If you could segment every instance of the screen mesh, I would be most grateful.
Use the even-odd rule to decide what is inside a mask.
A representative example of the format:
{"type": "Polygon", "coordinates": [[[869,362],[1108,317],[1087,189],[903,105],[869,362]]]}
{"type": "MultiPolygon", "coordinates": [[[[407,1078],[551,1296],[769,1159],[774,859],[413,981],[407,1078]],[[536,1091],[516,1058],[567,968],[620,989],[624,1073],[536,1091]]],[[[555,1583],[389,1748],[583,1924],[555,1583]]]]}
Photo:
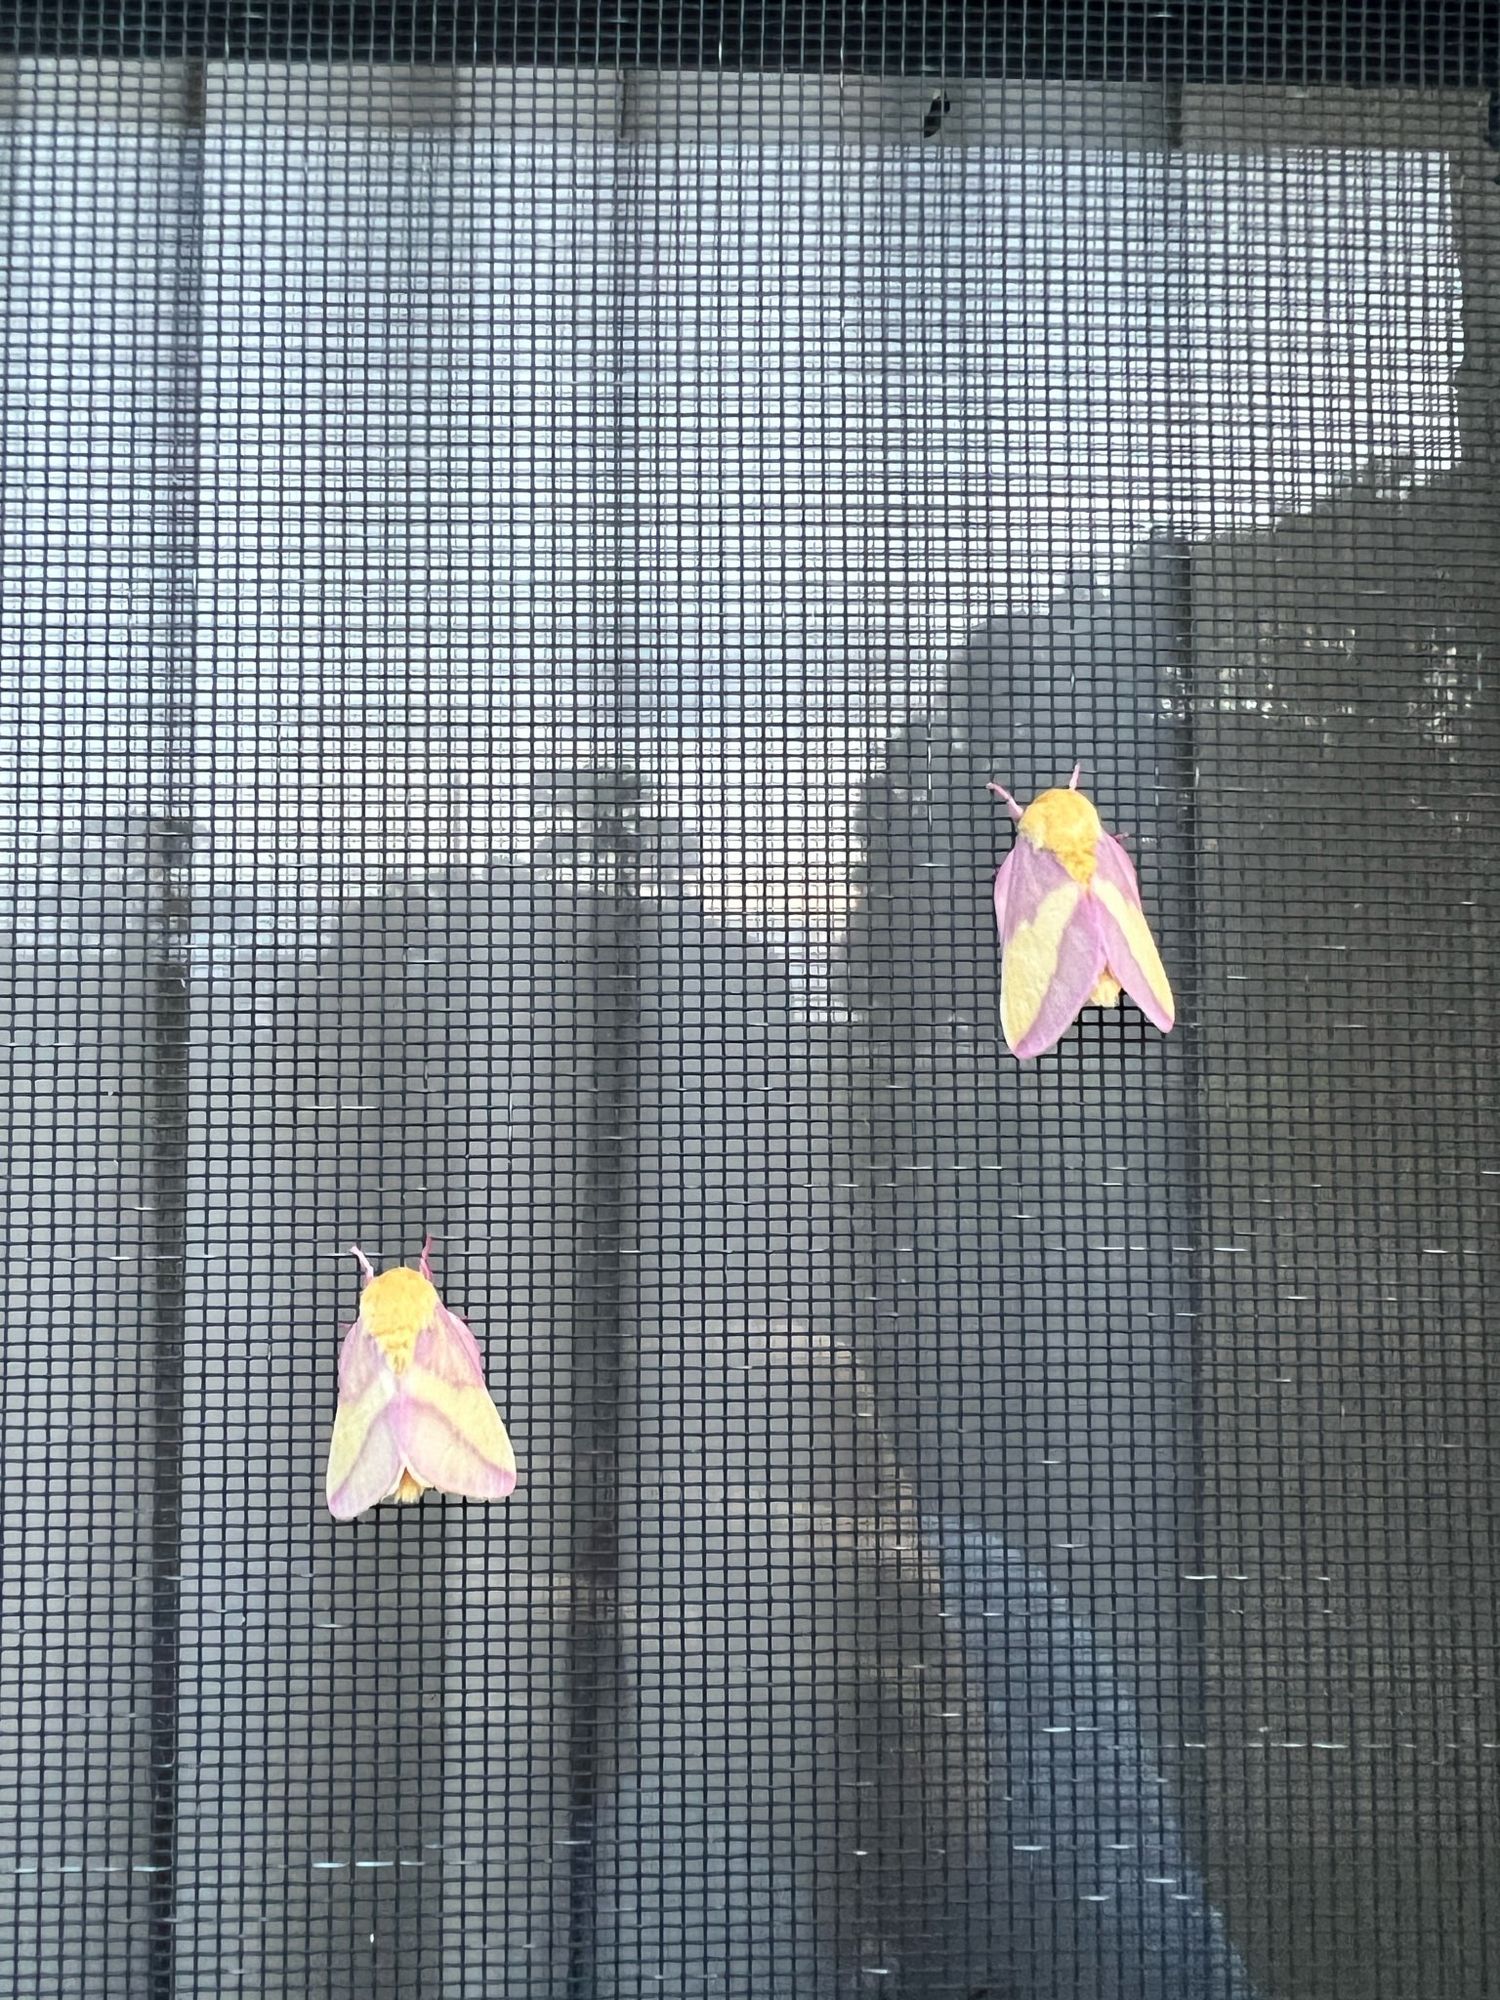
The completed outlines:
{"type": "Polygon", "coordinates": [[[4,212],[3,657],[7,1307],[0,1562],[0,1965],[22,1998],[513,2000],[1480,2000],[1500,1989],[1495,1064],[1500,181],[1494,18],[1487,6],[877,8],[719,16],[670,6],[426,21],[49,17],[0,1],[0,212],[4,212]],[[440,1294],[472,1326],[521,1468],[505,1505],[439,1495],[334,1522],[323,1478],[358,1267],[415,1263],[428,1231],[440,1294]],[[1166,1037],[1126,998],[1019,1064],[1002,1036],[992,878],[1016,838],[988,779],[1028,800],[1079,764],[1106,827],[1127,836],[1178,1005],[1166,1037]]]}

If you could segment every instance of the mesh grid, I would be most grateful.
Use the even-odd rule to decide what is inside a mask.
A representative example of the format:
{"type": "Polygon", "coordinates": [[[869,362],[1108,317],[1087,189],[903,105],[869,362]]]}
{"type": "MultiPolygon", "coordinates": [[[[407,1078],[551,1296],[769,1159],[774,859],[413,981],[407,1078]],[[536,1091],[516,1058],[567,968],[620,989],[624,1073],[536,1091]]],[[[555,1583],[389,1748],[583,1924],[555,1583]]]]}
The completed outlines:
{"type": "Polygon", "coordinates": [[[1495,1233],[1495,827],[1500,138],[1488,8],[1030,6],[717,15],[668,7],[410,22],[44,18],[0,3],[0,200],[5,220],[3,500],[8,1317],[0,1574],[0,1984],[22,1996],[730,1996],[730,2000],[1478,2000],[1500,1988],[1495,1233]],[[522,1470],[505,1506],[440,1497],[335,1524],[321,1490],[358,1242],[380,1267],[414,1259],[429,1229],[442,1295],[474,1325],[522,1470]],[[1013,838],[986,779],[1028,798],[1080,762],[1107,825],[1128,833],[1180,1007],[1169,1038],[1128,1005],[1087,1012],[1053,1053],[1021,1067],[1001,1040],[991,881],[1013,838]]]}

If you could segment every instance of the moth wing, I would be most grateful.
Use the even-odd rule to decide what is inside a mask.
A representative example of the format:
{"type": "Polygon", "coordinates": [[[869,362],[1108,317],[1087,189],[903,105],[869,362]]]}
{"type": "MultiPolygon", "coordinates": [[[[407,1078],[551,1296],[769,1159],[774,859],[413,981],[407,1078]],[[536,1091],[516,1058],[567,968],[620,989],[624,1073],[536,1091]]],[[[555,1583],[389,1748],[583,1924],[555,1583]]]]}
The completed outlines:
{"type": "Polygon", "coordinates": [[[1096,846],[1096,869],[1092,887],[1108,969],[1149,1019],[1164,1032],[1170,1032],[1175,1022],[1175,999],[1143,908],[1134,866],[1122,845],[1106,833],[1096,846]]]}
{"type": "Polygon", "coordinates": [[[996,906],[1002,941],[1001,1020],[1007,1043],[1019,1060],[1027,1060],[1044,1052],[1059,1040],[1089,999],[1105,966],[1105,951],[1092,901],[1056,857],[1021,835],[996,880],[996,906]]]}
{"type": "Polygon", "coordinates": [[[483,1500],[505,1499],[516,1487],[516,1465],[508,1434],[487,1388],[477,1344],[463,1320],[440,1304],[434,1317],[418,1335],[411,1362],[400,1379],[394,1422],[404,1462],[420,1480],[440,1490],[483,1500]]]}
{"type": "Polygon", "coordinates": [[[378,1346],[358,1319],[348,1333],[340,1353],[338,1403],[330,1445],[326,1479],[327,1505],[336,1519],[348,1521],[392,1494],[401,1476],[403,1461],[393,1408],[397,1395],[396,1379],[378,1346]]]}

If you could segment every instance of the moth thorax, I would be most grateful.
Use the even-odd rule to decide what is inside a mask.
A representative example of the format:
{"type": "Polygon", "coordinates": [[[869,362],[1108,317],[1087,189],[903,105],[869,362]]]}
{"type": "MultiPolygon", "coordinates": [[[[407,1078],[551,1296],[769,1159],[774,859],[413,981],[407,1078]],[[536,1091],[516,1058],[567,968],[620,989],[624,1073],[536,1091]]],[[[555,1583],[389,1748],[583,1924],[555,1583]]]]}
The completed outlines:
{"type": "Polygon", "coordinates": [[[1095,849],[1102,836],[1102,824],[1093,802],[1077,791],[1059,788],[1042,792],[1028,805],[1019,823],[1019,831],[1035,845],[1053,854],[1079,883],[1091,881],[1096,867],[1095,849]]]}
{"type": "Polygon", "coordinates": [[[439,1305],[438,1293],[428,1279],[408,1269],[398,1266],[376,1277],[365,1287],[360,1300],[360,1318],[395,1372],[401,1373],[411,1361],[418,1335],[433,1320],[439,1305]]]}

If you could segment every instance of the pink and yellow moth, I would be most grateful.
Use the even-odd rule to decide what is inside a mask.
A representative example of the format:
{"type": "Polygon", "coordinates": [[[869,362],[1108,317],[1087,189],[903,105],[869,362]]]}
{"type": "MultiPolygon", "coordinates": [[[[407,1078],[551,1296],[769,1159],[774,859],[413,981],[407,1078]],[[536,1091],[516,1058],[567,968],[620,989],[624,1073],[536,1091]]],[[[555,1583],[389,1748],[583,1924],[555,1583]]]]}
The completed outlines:
{"type": "Polygon", "coordinates": [[[432,1281],[429,1236],[424,1242],[418,1272],[399,1265],[377,1276],[357,1245],[352,1249],[363,1274],[359,1311],[340,1351],[338,1401],[327,1466],[326,1501],[335,1519],[349,1520],[384,1500],[415,1502],[428,1487],[485,1501],[508,1498],[516,1483],[516,1465],[508,1434],[487,1389],[480,1351],[466,1323],[444,1305],[432,1281]]]}
{"type": "Polygon", "coordinates": [[[1077,789],[1081,767],[1075,766],[1068,788],[1043,791],[1023,810],[1004,788],[992,782],[987,789],[1005,803],[1018,828],[1014,847],[996,874],[994,897],[1002,951],[1001,1022],[1008,1046],[1020,1061],[1036,1057],[1055,1045],[1087,1005],[1113,1006],[1125,990],[1157,1028],[1169,1033],[1175,1021],[1175,1000],[1142,906],[1135,870],[1120,841],[1105,831],[1094,804],[1077,789]]]}

